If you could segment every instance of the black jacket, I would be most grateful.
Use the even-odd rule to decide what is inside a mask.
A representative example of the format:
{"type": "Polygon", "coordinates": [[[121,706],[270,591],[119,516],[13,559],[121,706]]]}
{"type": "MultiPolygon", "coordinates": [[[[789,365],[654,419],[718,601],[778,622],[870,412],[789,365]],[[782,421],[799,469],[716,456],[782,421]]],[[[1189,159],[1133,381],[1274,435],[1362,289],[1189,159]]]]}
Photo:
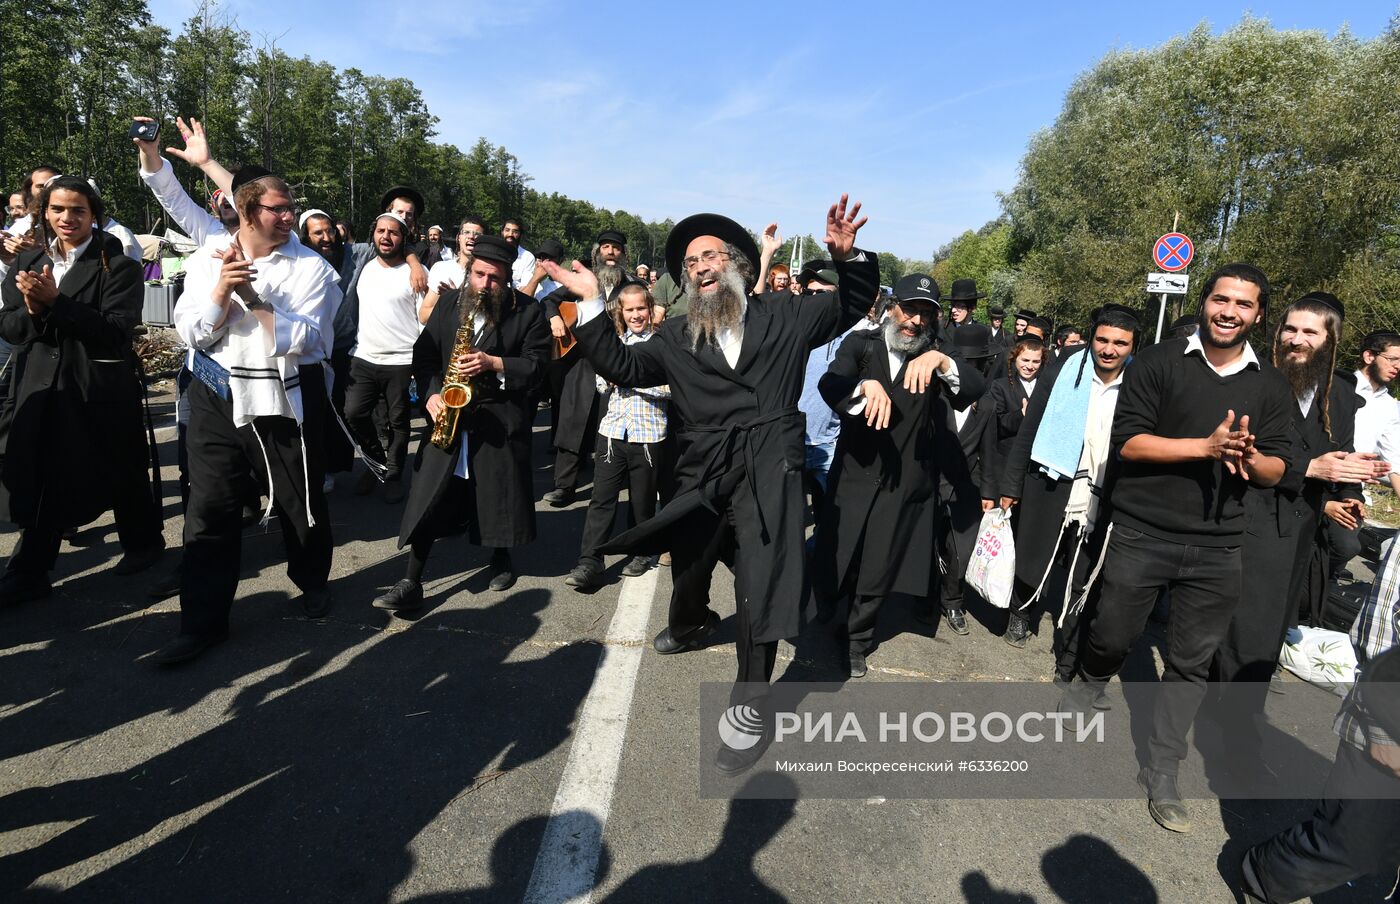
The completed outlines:
{"type": "Polygon", "coordinates": [[[0,453],[3,457],[3,477],[0,481],[0,507],[14,524],[61,529],[83,525],[110,507],[111,484],[101,462],[115,458],[139,462],[150,453],[140,407],[144,391],[132,345],[132,329],[140,323],[144,293],[142,266],[124,255],[119,240],[100,233],[59,282],[59,295],[43,318],[29,315],[15,281],[19,271],[40,271],[52,262],[44,248],[21,252],[0,287],[0,335],[14,347],[8,395],[0,412],[0,453]]]}

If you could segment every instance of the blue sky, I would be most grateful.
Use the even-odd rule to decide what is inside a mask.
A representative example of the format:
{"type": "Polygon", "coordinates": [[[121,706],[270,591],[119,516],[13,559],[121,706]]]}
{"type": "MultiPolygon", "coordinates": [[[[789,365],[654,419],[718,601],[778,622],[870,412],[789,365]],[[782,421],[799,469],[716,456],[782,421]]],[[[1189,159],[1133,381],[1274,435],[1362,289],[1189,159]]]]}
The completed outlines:
{"type": "MultiPolygon", "coordinates": [[[[1393,2],[1260,2],[1249,6],[1187,0],[1165,3],[911,3],[678,5],[613,2],[593,5],[517,0],[496,4],[450,0],[406,2],[225,0],[223,7],[257,43],[270,38],[285,52],[415,82],[439,121],[438,138],[467,148],[481,135],[514,153],[538,190],[555,191],[651,219],[678,218],[704,209],[724,213],[757,230],[776,219],[783,234],[821,234],[825,209],[844,190],[863,202],[870,219],[860,244],[911,258],[928,258],[939,245],[999,214],[997,193],[1014,187],[1019,160],[1031,135],[1052,123],[1073,78],[1112,49],[1153,47],[1205,20],[1220,32],[1249,12],[1283,28],[1319,29],[1333,35],[1343,24],[1363,39],[1378,35],[1400,8],[1393,2]]],[[[148,0],[156,22],[178,32],[195,0],[148,0]]],[[[449,220],[465,211],[430,212],[429,219],[449,220]]]]}

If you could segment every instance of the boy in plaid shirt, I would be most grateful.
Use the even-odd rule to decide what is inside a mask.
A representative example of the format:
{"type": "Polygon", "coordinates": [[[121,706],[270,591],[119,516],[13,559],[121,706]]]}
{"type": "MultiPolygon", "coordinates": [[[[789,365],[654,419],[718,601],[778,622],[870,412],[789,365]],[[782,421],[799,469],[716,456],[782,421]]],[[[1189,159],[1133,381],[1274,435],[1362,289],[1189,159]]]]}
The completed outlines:
{"type": "MultiPolygon", "coordinates": [[[[658,465],[662,463],[662,442],[666,437],[669,388],[665,386],[632,389],[614,386],[600,377],[594,377],[606,409],[598,428],[593,491],[585,522],[579,562],[564,582],[579,592],[592,592],[603,586],[603,556],[597,551],[609,539],[620,491],[627,484],[634,525],[651,518],[656,509],[658,465]]],[[[654,334],[651,317],[653,299],[646,285],[629,278],[618,286],[610,300],[624,345],[648,341],[654,334]]],[[[624,576],[639,576],[653,565],[651,556],[634,556],[623,569],[624,576]]]]}

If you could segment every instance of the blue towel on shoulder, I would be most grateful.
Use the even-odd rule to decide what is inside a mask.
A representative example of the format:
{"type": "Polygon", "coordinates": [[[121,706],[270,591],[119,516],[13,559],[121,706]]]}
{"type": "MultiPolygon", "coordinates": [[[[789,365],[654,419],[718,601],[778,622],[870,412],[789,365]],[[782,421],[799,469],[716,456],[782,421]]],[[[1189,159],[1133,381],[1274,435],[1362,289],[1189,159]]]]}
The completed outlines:
{"type": "Polygon", "coordinates": [[[1069,355],[1061,364],[1034,441],[1030,457],[1055,479],[1073,478],[1078,469],[1082,453],[1093,384],[1093,366],[1087,359],[1088,351],[1087,347],[1069,355]]]}

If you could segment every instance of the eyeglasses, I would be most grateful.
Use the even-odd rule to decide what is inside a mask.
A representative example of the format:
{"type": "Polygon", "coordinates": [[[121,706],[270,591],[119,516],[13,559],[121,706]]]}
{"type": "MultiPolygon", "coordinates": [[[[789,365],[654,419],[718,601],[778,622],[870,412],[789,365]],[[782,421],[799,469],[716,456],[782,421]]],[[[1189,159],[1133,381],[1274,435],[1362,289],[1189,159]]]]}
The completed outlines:
{"type": "Polygon", "coordinates": [[[1388,354],[1378,354],[1377,358],[1385,361],[1389,364],[1395,365],[1395,364],[1400,363],[1400,355],[1388,354]]]}
{"type": "Polygon", "coordinates": [[[930,320],[936,317],[938,313],[938,308],[931,305],[919,305],[897,299],[895,303],[908,317],[918,316],[925,320],[930,320]]]}
{"type": "Polygon", "coordinates": [[[711,249],[703,252],[697,256],[691,256],[684,258],[682,262],[684,267],[688,271],[694,269],[702,262],[708,265],[712,265],[719,261],[721,257],[728,258],[731,256],[728,252],[715,250],[711,249]]]}
{"type": "Polygon", "coordinates": [[[255,205],[279,218],[294,216],[296,213],[296,207],[285,205],[270,206],[259,203],[255,205]]]}

